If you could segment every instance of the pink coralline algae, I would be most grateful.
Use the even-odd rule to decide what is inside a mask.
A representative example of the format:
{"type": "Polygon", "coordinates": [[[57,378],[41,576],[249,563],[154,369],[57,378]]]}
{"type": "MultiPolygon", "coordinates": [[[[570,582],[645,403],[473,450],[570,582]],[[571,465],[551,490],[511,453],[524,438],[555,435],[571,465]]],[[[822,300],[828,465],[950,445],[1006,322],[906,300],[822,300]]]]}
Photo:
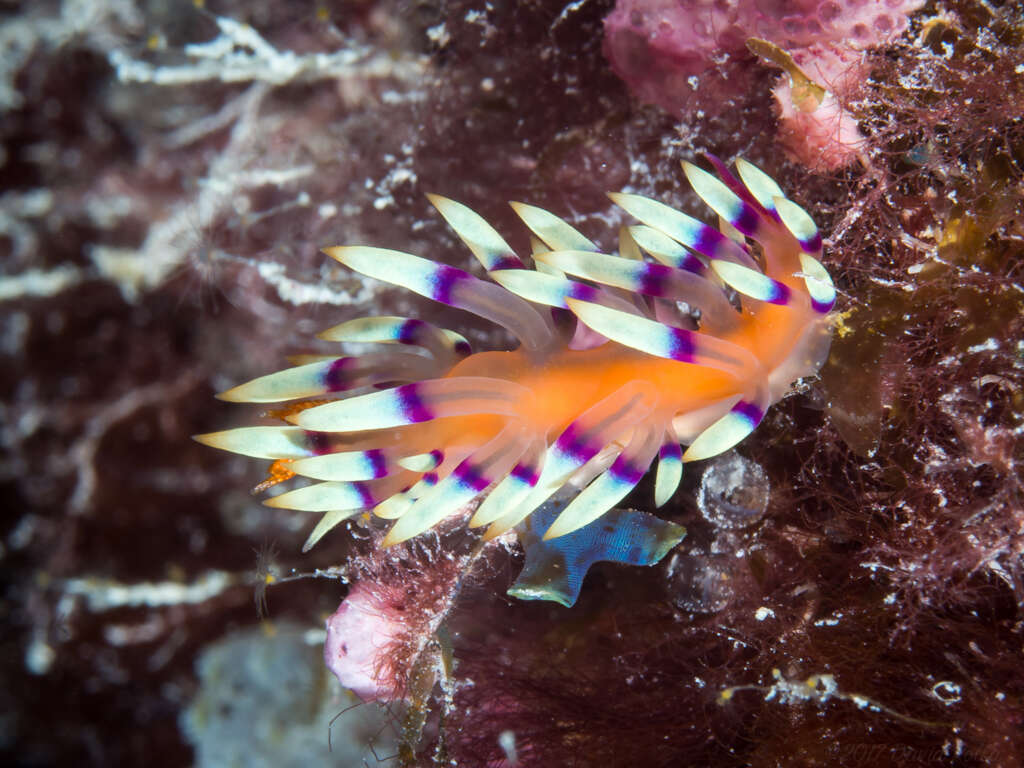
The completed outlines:
{"type": "Polygon", "coordinates": [[[923,5],[921,0],[686,0],[620,0],[605,22],[605,51],[614,68],[639,98],[681,116],[697,109],[720,109],[751,88],[756,72],[747,49],[747,40],[764,40],[791,57],[787,67],[774,56],[772,62],[787,70],[774,89],[780,123],[780,140],[792,156],[812,168],[835,169],[848,165],[859,153],[864,142],[853,116],[840,106],[868,76],[862,53],[867,49],[890,43],[907,29],[909,14],[923,5]],[[820,87],[812,97],[801,86],[801,79],[820,87]]]}

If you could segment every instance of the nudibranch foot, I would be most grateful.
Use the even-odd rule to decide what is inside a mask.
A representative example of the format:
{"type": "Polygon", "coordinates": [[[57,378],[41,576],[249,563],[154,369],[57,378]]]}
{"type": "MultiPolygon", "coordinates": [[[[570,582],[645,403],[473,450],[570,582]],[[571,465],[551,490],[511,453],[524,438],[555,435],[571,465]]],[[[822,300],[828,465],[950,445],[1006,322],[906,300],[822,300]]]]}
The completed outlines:
{"type": "Polygon", "coordinates": [[[525,550],[525,563],[516,581],[506,592],[511,596],[525,600],[550,600],[571,608],[576,603],[585,575],[593,564],[600,561],[635,565],[655,565],[686,536],[686,531],[683,527],[644,512],[629,510],[612,510],[603,517],[573,532],[550,541],[542,535],[559,514],[559,509],[566,504],[565,499],[552,499],[544,504],[516,530],[525,550]]]}

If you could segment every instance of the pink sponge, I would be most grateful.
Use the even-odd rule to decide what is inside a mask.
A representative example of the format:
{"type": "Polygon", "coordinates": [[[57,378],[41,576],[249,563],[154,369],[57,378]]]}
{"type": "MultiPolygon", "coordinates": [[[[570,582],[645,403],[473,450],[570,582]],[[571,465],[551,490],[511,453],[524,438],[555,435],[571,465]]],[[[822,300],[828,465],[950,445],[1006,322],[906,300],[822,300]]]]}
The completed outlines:
{"type": "Polygon", "coordinates": [[[327,636],[324,648],[325,664],[342,684],[366,701],[389,701],[397,697],[399,685],[393,667],[396,652],[406,639],[408,628],[401,609],[363,584],[356,584],[334,614],[327,621],[327,636]]]}
{"type": "Polygon", "coordinates": [[[778,138],[791,157],[811,168],[822,170],[835,170],[849,165],[863,150],[865,141],[852,114],[842,108],[839,98],[852,92],[868,74],[862,54],[852,49],[840,46],[815,46],[799,50],[792,56],[793,62],[807,78],[826,89],[820,100],[809,98],[787,73],[778,79],[773,89],[780,124],[778,138]]]}
{"type": "Polygon", "coordinates": [[[716,102],[722,106],[748,89],[754,68],[745,43],[750,37],[766,40],[788,52],[810,78],[829,89],[832,99],[822,101],[819,115],[816,110],[794,109],[785,86],[775,90],[787,148],[797,147],[794,137],[806,132],[813,147],[799,158],[812,165],[840,167],[856,154],[854,145],[835,148],[834,143],[862,139],[851,116],[840,111],[839,103],[865,75],[859,52],[892,41],[907,28],[909,14],[923,5],[923,0],[620,0],[605,21],[605,51],[613,67],[639,97],[681,117],[699,104],[703,109],[716,102]]]}

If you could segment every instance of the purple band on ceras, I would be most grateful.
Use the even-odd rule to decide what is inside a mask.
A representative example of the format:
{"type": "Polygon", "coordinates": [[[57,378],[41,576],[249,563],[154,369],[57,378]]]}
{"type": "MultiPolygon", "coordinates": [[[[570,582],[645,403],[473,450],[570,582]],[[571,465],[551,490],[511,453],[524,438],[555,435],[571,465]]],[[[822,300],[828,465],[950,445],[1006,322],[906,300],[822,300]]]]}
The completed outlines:
{"type": "Polygon", "coordinates": [[[418,423],[433,420],[435,416],[432,410],[427,406],[419,393],[420,385],[412,382],[412,384],[403,385],[395,389],[395,396],[402,414],[411,423],[418,423]]]}
{"type": "Polygon", "coordinates": [[[649,464],[641,466],[626,458],[621,454],[613,463],[608,472],[618,481],[631,486],[636,485],[649,468],[649,464]]]}
{"type": "Polygon", "coordinates": [[[702,225],[696,241],[690,245],[692,249],[712,259],[724,258],[722,253],[726,253],[734,247],[743,248],[716,229],[707,225],[702,225]]]}
{"type": "Polygon", "coordinates": [[[694,332],[683,329],[674,328],[665,326],[669,339],[668,354],[671,359],[681,362],[693,363],[695,359],[695,355],[696,345],[694,339],[694,332]]]}
{"type": "Polygon", "coordinates": [[[575,281],[571,281],[567,295],[571,298],[591,302],[596,302],[600,296],[601,292],[599,288],[575,281]]]}
{"type": "Polygon", "coordinates": [[[779,305],[785,305],[789,303],[791,295],[791,290],[786,284],[774,280],[775,294],[771,297],[764,300],[768,303],[779,305]]]}
{"type": "Polygon", "coordinates": [[[460,463],[453,471],[453,475],[458,483],[462,486],[477,492],[484,490],[492,482],[480,472],[479,465],[467,459],[460,463]]]}
{"type": "Polygon", "coordinates": [[[365,483],[359,481],[355,481],[350,483],[351,488],[360,496],[360,501],[363,509],[368,509],[377,505],[378,501],[365,483]]]}
{"type": "Polygon", "coordinates": [[[350,370],[358,364],[357,358],[351,357],[342,357],[333,361],[323,375],[323,385],[326,391],[331,393],[346,391],[351,388],[350,370]]]}
{"type": "Polygon", "coordinates": [[[808,253],[815,254],[821,251],[823,244],[821,236],[819,232],[815,232],[814,236],[809,240],[798,239],[798,241],[804,251],[808,253]]]}
{"type": "Polygon", "coordinates": [[[308,430],[304,430],[304,436],[308,446],[313,455],[319,456],[334,452],[331,438],[329,433],[325,432],[319,432],[308,430]]]}
{"type": "Polygon", "coordinates": [[[509,254],[496,258],[487,271],[492,271],[510,269],[524,269],[525,265],[518,257],[513,254],[509,254]]]}
{"type": "Polygon", "coordinates": [[[388,474],[388,470],[384,452],[378,448],[365,451],[364,455],[370,466],[373,478],[376,479],[386,476],[388,474]]]}
{"type": "Polygon", "coordinates": [[[835,300],[828,302],[820,302],[812,297],[810,298],[812,309],[816,312],[822,314],[826,314],[831,311],[835,304],[835,300]]]}
{"type": "Polygon", "coordinates": [[[399,343],[407,345],[419,345],[423,338],[423,330],[426,324],[422,321],[417,319],[407,319],[401,325],[399,329],[395,340],[399,343]]]}
{"type": "Polygon", "coordinates": [[[571,457],[581,464],[585,463],[598,453],[602,446],[588,443],[586,433],[581,431],[574,421],[564,430],[555,443],[556,449],[565,455],[571,457]]]}
{"type": "Polygon", "coordinates": [[[707,268],[703,262],[694,255],[687,251],[676,266],[678,268],[702,276],[707,274],[707,268]]]}
{"type": "Polygon", "coordinates": [[[761,223],[761,217],[757,210],[750,204],[741,200],[741,205],[739,213],[735,220],[730,220],[730,224],[742,234],[753,237],[759,228],[761,223]]]}
{"type": "Polygon", "coordinates": [[[638,293],[658,297],[663,297],[667,294],[672,276],[672,268],[662,264],[644,263],[637,288],[638,293]]]}
{"type": "Polygon", "coordinates": [[[525,465],[521,463],[517,463],[513,468],[510,473],[513,477],[532,488],[536,486],[540,476],[536,466],[525,465]]]}
{"type": "Polygon", "coordinates": [[[452,289],[460,282],[474,279],[470,274],[462,270],[446,265],[439,265],[431,281],[431,298],[447,305],[453,305],[452,298],[452,289]]]}
{"type": "Polygon", "coordinates": [[[681,458],[682,452],[680,444],[674,440],[668,441],[670,442],[663,443],[659,450],[659,458],[662,459],[681,458]]]}
{"type": "Polygon", "coordinates": [[[764,416],[764,411],[755,404],[748,401],[741,400],[731,409],[731,413],[739,415],[749,421],[752,429],[760,423],[764,416]]]}

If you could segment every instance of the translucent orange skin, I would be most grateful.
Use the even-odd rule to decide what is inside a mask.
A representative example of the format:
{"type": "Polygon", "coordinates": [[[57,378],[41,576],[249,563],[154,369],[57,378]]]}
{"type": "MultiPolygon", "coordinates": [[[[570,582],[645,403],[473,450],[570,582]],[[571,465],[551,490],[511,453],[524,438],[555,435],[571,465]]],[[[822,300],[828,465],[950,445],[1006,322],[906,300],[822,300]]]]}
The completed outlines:
{"type": "MultiPolygon", "coordinates": [[[[821,316],[813,312],[800,279],[790,279],[791,299],[787,306],[759,303],[753,311],[744,311],[734,329],[722,338],[750,352],[760,364],[760,370],[748,370],[739,378],[711,367],[661,358],[612,342],[591,349],[573,350],[563,347],[550,351],[543,360],[534,359],[523,348],[508,352],[477,352],[454,366],[447,376],[481,376],[514,381],[531,391],[530,401],[522,404],[522,418],[538,435],[546,435],[549,444],[580,414],[636,379],[651,383],[659,395],[654,414],[668,423],[676,416],[708,409],[702,425],[707,426],[750,390],[752,377],[764,377],[802,351],[799,342],[808,327],[821,322],[821,316]]],[[[479,441],[482,436],[494,434],[503,420],[490,416],[470,416],[436,422],[442,433],[436,436],[436,445],[448,445],[479,441]]],[[[817,367],[810,360],[806,367],[817,367]]]]}

